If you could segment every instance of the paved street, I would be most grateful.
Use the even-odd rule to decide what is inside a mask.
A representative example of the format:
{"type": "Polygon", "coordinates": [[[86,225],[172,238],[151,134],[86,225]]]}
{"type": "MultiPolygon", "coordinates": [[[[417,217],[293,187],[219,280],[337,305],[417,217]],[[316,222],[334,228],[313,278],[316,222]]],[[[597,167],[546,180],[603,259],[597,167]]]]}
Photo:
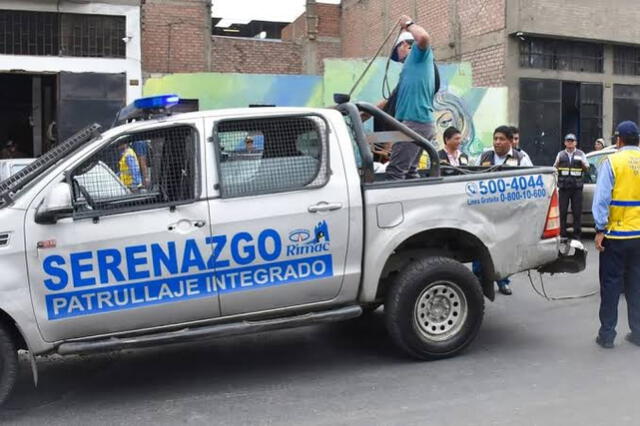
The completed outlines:
{"type": "MultiPolygon", "coordinates": [[[[640,349],[621,339],[629,328],[623,315],[616,348],[612,352],[601,349],[593,343],[596,329],[598,297],[551,303],[534,294],[525,274],[515,277],[512,297],[498,297],[495,303],[487,303],[485,321],[477,341],[463,355],[450,360],[422,363],[407,359],[392,346],[383,327],[381,311],[376,313],[371,322],[355,321],[209,342],[88,357],[52,358],[41,363],[40,387],[34,391],[25,359],[16,392],[0,415],[0,422],[11,424],[83,425],[96,424],[311,424],[556,425],[580,424],[597,425],[639,424],[640,368],[640,349]]],[[[546,278],[547,290],[554,295],[586,293],[596,288],[597,257],[590,243],[590,265],[581,275],[546,278]]]]}

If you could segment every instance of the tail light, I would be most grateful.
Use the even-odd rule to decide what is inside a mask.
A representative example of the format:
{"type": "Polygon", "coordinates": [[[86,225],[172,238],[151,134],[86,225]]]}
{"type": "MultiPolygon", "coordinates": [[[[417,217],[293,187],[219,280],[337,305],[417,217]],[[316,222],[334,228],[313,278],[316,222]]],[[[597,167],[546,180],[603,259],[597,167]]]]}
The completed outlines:
{"type": "Polygon", "coordinates": [[[554,190],[548,212],[542,237],[543,239],[547,239],[556,237],[560,235],[560,222],[559,205],[558,194],[557,190],[554,190]]]}

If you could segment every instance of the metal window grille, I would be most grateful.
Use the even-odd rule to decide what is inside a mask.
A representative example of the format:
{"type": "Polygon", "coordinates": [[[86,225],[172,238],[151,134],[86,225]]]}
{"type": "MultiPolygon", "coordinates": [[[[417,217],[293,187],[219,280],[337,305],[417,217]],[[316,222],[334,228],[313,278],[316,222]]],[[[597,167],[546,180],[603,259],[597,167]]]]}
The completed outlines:
{"type": "Polygon", "coordinates": [[[614,74],[621,75],[625,75],[640,76],[640,47],[626,46],[614,46],[614,74]]]}
{"type": "Polygon", "coordinates": [[[62,46],[62,55],[67,56],[92,57],[106,57],[123,58],[126,54],[126,46],[123,40],[126,34],[125,27],[125,16],[86,15],[74,14],[63,14],[61,24],[62,46]]]}
{"type": "Polygon", "coordinates": [[[51,56],[59,54],[60,45],[59,26],[59,15],[55,13],[48,13],[21,11],[0,10],[0,54],[51,56]]]}
{"type": "Polygon", "coordinates": [[[167,205],[176,205],[195,199],[198,177],[196,158],[198,137],[196,132],[191,126],[178,126],[144,132],[122,135],[86,161],[71,174],[69,178],[73,189],[75,216],[94,216],[102,214],[167,205]]]}
{"type": "Polygon", "coordinates": [[[524,40],[520,40],[520,66],[526,68],[602,73],[604,61],[604,48],[603,44],[562,40],[538,38],[527,38],[524,40]]]}
{"type": "Polygon", "coordinates": [[[324,119],[319,116],[305,116],[277,117],[260,119],[223,121],[217,124],[216,132],[218,145],[221,196],[225,198],[297,190],[322,186],[328,181],[328,126],[324,119]]]}
{"type": "Polygon", "coordinates": [[[122,16],[94,15],[5,10],[0,10],[0,54],[44,56],[67,56],[124,58],[126,54],[126,45],[123,40],[126,34],[126,18],[122,16]]]}
{"type": "Polygon", "coordinates": [[[632,120],[637,122],[640,118],[640,85],[625,85],[615,84],[613,94],[614,98],[613,113],[613,123],[619,123],[626,120],[632,120]]]}

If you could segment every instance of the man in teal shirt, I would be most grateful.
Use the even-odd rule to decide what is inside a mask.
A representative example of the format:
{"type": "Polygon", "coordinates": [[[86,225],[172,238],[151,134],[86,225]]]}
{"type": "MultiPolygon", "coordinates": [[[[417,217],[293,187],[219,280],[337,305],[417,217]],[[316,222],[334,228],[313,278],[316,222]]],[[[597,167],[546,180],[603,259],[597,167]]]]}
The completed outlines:
{"type": "MultiPolygon", "coordinates": [[[[410,17],[404,15],[400,17],[399,24],[404,31],[400,36],[391,58],[404,64],[399,80],[395,114],[395,118],[402,122],[428,140],[433,140],[436,135],[434,120],[433,100],[435,93],[435,81],[433,52],[430,43],[430,36],[423,28],[413,22],[410,17]]],[[[393,145],[390,160],[386,170],[387,177],[391,179],[405,179],[418,177],[417,168],[423,149],[411,142],[398,142],[393,145]]]]}

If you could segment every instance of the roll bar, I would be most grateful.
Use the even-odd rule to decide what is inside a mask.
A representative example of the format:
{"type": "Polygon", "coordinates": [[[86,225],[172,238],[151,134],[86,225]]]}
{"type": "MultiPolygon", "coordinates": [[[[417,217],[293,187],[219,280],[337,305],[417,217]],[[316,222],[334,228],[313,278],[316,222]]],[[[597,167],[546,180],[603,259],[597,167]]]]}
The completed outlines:
{"type": "Polygon", "coordinates": [[[336,109],[350,118],[352,128],[362,160],[363,172],[363,182],[374,182],[373,161],[373,155],[371,151],[370,141],[376,141],[375,135],[380,135],[379,140],[393,143],[410,141],[426,151],[430,159],[429,177],[440,177],[440,164],[437,151],[434,147],[427,139],[394,118],[377,107],[367,102],[345,102],[336,105],[336,109]],[[388,127],[396,130],[398,132],[376,132],[372,134],[373,138],[368,138],[363,126],[361,116],[362,112],[368,114],[385,123],[388,127]],[[406,136],[408,138],[402,141],[402,136],[406,136]],[[394,139],[397,135],[401,139],[394,139]]]}

